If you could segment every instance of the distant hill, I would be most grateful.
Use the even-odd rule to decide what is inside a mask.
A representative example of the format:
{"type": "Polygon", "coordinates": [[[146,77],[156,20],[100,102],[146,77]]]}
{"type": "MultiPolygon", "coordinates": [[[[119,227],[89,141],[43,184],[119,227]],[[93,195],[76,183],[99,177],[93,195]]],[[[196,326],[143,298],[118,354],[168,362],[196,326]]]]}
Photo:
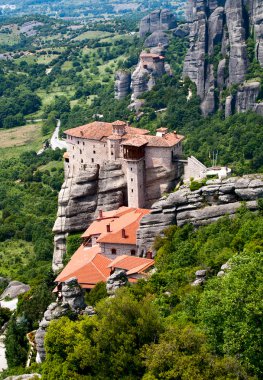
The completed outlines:
{"type": "Polygon", "coordinates": [[[186,3],[186,0],[177,0],[173,2],[165,0],[128,0],[114,0],[76,0],[72,2],[71,0],[2,0],[0,7],[0,14],[4,15],[21,15],[35,13],[45,14],[46,15],[66,18],[79,17],[83,18],[106,17],[114,15],[120,15],[137,12],[142,13],[157,8],[168,8],[173,10],[180,15],[184,13],[184,7],[186,3]]]}

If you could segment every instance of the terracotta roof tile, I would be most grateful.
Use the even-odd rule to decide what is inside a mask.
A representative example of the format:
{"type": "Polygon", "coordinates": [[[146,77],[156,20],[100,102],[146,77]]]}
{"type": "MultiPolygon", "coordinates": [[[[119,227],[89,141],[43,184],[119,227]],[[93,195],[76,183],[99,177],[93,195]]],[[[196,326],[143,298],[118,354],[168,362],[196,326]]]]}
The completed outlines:
{"type": "MultiPolygon", "coordinates": [[[[94,122],[81,126],[67,130],[64,133],[71,136],[76,137],[100,141],[104,138],[112,135],[112,126],[121,124],[115,124],[115,122],[111,123],[95,121],[94,122]]],[[[132,135],[136,135],[134,134],[141,135],[147,134],[150,132],[146,129],[134,128],[126,125],[125,129],[126,133],[123,138],[127,138],[127,136],[132,135]]],[[[125,123],[119,121],[117,123],[125,123]]]]}
{"type": "Polygon", "coordinates": [[[93,287],[97,282],[104,281],[108,278],[110,274],[110,270],[108,266],[112,260],[101,254],[101,250],[99,245],[94,246],[90,248],[86,248],[82,244],[74,254],[67,265],[57,277],[54,282],[63,282],[72,277],[76,277],[80,285],[84,284],[86,288],[87,287],[93,287]]]}
{"type": "Polygon", "coordinates": [[[115,214],[103,213],[103,219],[101,218],[96,219],[89,227],[82,236],[84,238],[88,238],[94,235],[99,235],[99,238],[97,240],[98,243],[107,243],[136,245],[136,234],[139,227],[139,224],[142,217],[151,211],[147,209],[125,208],[121,207],[115,214]],[[122,236],[122,232],[123,228],[125,231],[125,238],[122,236]],[[110,225],[110,232],[107,232],[107,225],[110,225]]]}
{"type": "Polygon", "coordinates": [[[135,256],[121,255],[111,262],[109,265],[110,268],[115,269],[115,268],[127,270],[127,275],[129,275],[137,273],[141,273],[143,272],[150,267],[154,266],[154,260],[152,259],[148,259],[135,256]]]}
{"type": "Polygon", "coordinates": [[[137,136],[127,140],[124,140],[121,144],[121,145],[130,146],[135,146],[139,147],[145,145],[147,145],[147,147],[171,147],[176,145],[184,139],[184,136],[173,133],[168,133],[163,136],[163,137],[148,135],[141,136],[137,136]]]}

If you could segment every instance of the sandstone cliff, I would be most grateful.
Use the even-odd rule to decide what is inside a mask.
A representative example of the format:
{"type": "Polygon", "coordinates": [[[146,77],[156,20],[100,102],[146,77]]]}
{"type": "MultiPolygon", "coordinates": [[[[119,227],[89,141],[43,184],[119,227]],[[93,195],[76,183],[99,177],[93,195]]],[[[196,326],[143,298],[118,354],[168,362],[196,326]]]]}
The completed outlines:
{"type": "Polygon", "coordinates": [[[115,75],[115,98],[119,100],[123,99],[130,93],[131,77],[131,73],[127,71],[121,70],[119,70],[115,75]]]}
{"type": "Polygon", "coordinates": [[[107,211],[115,209],[125,204],[127,196],[126,191],[126,180],[120,164],[114,163],[106,163],[101,167],[94,165],[86,166],[85,170],[80,170],[77,176],[67,176],[59,194],[57,219],[53,228],[53,232],[55,233],[54,244],[53,265],[52,263],[53,270],[60,270],[63,266],[63,259],[66,249],[66,237],[68,233],[84,231],[98,213],[101,208],[107,211]]]}
{"type": "MultiPolygon", "coordinates": [[[[259,0],[189,0],[188,18],[190,22],[190,47],[186,56],[184,67],[184,77],[188,77],[197,85],[197,93],[200,97],[202,101],[202,111],[204,115],[213,114],[218,106],[219,102],[223,100],[221,96],[223,89],[230,88],[230,93],[232,85],[241,85],[238,89],[239,94],[235,97],[231,99],[231,109],[240,112],[255,109],[256,101],[260,91],[260,86],[253,86],[251,97],[251,90],[247,85],[243,86],[249,65],[247,47],[247,38],[254,33],[255,39],[255,57],[263,68],[263,2],[259,0]],[[242,98],[242,106],[240,106],[240,99],[242,98]]],[[[226,115],[229,115],[230,101],[228,97],[226,105],[226,115]]]]}
{"type": "Polygon", "coordinates": [[[258,206],[257,200],[263,197],[263,175],[247,175],[243,177],[228,178],[223,180],[210,180],[207,185],[196,191],[191,192],[188,187],[182,188],[176,192],[169,195],[166,199],[162,199],[154,204],[152,207],[151,213],[142,218],[137,235],[139,250],[145,254],[147,250],[151,248],[156,237],[166,228],[174,224],[181,226],[187,223],[191,223],[196,227],[208,224],[216,220],[226,214],[234,214],[242,204],[241,202],[246,202],[247,207],[251,210],[257,210],[258,206]]]}
{"type": "Polygon", "coordinates": [[[164,9],[162,10],[156,10],[152,12],[141,20],[139,33],[141,38],[145,37],[148,34],[161,30],[167,30],[172,29],[176,27],[176,19],[174,15],[171,11],[164,9]]]}

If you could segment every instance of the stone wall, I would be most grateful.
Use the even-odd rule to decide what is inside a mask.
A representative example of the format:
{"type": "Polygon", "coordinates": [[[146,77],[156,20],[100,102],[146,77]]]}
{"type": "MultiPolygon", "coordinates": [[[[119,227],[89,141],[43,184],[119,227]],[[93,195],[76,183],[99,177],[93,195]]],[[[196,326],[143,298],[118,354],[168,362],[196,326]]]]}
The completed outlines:
{"type": "Polygon", "coordinates": [[[246,202],[247,207],[253,211],[258,209],[257,199],[263,198],[263,175],[257,175],[247,175],[243,177],[235,177],[222,180],[211,180],[207,182],[207,185],[196,191],[191,192],[186,186],[155,203],[152,207],[151,213],[142,218],[137,235],[137,240],[140,252],[144,251],[144,255],[147,250],[152,248],[156,236],[162,233],[165,228],[175,224],[181,226],[187,223],[191,223],[196,227],[205,225],[217,220],[224,215],[228,214],[233,215],[240,207],[242,202],[246,202]]]}

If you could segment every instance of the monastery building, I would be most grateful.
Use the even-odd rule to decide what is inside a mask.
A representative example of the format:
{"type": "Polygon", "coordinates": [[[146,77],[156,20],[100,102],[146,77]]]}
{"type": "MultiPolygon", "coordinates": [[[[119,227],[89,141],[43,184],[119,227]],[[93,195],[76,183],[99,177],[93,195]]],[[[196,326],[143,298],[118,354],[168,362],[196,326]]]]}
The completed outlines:
{"type": "Polygon", "coordinates": [[[101,166],[106,162],[112,161],[121,163],[127,180],[128,202],[129,207],[140,208],[151,206],[148,201],[151,197],[157,199],[161,196],[163,192],[171,190],[175,185],[182,173],[179,168],[178,164],[178,160],[182,155],[182,140],[185,138],[175,132],[169,133],[167,128],[161,128],[157,130],[156,136],[150,135],[148,130],[144,129],[134,128],[121,121],[117,121],[112,123],[100,122],[95,122],[65,131],[68,150],[65,156],[66,166],[66,175],[77,175],[78,170],[84,170],[87,165],[95,164],[101,166]]]}

